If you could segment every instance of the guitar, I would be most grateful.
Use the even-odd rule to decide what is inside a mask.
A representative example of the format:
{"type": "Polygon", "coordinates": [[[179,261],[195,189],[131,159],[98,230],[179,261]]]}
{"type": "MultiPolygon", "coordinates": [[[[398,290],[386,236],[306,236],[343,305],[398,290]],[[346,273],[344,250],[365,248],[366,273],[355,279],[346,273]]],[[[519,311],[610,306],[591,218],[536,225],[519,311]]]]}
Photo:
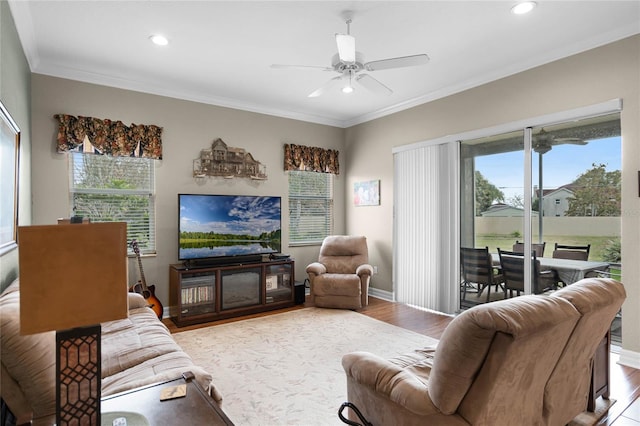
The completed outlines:
{"type": "Polygon", "coordinates": [[[139,247],[137,242],[134,238],[131,243],[131,246],[137,258],[140,275],[140,279],[137,283],[130,287],[129,291],[141,294],[149,304],[149,306],[161,321],[163,314],[163,306],[159,299],[155,295],[155,285],[147,286],[142,265],[139,247]]]}

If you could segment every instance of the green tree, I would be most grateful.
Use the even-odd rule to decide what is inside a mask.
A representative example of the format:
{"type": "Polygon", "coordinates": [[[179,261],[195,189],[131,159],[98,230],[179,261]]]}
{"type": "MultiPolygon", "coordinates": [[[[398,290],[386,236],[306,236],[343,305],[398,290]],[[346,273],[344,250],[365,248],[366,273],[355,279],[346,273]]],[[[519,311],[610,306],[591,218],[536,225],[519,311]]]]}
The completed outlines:
{"type": "Polygon", "coordinates": [[[479,171],[475,171],[475,184],[476,210],[475,212],[476,216],[480,216],[481,212],[486,210],[495,202],[504,202],[504,193],[486,179],[479,171]]]}
{"type": "Polygon", "coordinates": [[[101,222],[122,221],[127,222],[128,239],[137,239],[142,251],[147,247],[151,237],[150,231],[152,225],[149,212],[152,202],[149,188],[152,186],[149,160],[140,158],[74,153],[72,165],[72,195],[73,214],[89,218],[94,222],[101,222]]]}
{"type": "Polygon", "coordinates": [[[537,213],[539,210],[539,206],[540,202],[539,201],[539,197],[535,196],[533,200],[532,201],[532,208],[531,206],[532,211],[536,211],[537,213]]]}
{"type": "Polygon", "coordinates": [[[620,170],[606,172],[606,165],[593,163],[591,169],[580,175],[573,184],[574,196],[569,199],[569,208],[566,214],[568,216],[620,216],[621,212],[621,174],[620,170]]]}
{"type": "Polygon", "coordinates": [[[520,194],[515,194],[507,200],[507,204],[513,207],[522,208],[524,208],[524,203],[523,196],[520,194]]]}

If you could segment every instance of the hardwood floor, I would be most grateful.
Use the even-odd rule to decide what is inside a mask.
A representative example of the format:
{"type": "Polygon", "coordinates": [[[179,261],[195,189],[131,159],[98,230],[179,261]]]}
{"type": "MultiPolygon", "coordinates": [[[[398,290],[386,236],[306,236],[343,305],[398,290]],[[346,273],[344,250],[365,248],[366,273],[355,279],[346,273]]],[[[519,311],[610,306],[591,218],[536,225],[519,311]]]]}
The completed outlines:
{"type": "MultiPolygon", "coordinates": [[[[640,426],[640,370],[617,364],[618,354],[612,351],[611,356],[611,397],[617,401],[597,425],[601,426],[640,426]]],[[[398,303],[391,302],[373,297],[369,297],[369,306],[357,311],[362,314],[427,336],[439,339],[453,317],[435,312],[421,310],[398,303]]],[[[169,319],[162,320],[168,326],[172,333],[204,327],[212,325],[232,322],[255,317],[259,317],[304,308],[312,305],[308,302],[304,304],[285,309],[225,320],[179,328],[169,319]]]]}

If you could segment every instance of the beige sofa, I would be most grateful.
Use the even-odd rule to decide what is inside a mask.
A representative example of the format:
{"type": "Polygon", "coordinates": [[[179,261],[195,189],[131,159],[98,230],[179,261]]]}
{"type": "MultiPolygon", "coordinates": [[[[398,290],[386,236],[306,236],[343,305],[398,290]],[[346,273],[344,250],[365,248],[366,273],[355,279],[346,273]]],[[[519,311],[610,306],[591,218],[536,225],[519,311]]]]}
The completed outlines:
{"type": "MultiPolygon", "coordinates": [[[[358,352],[345,355],[342,362],[347,378],[348,400],[357,407],[368,421],[375,425],[397,424],[408,425],[564,425],[586,409],[590,383],[592,359],[596,349],[626,297],[623,284],[610,279],[589,278],[547,295],[529,295],[477,306],[462,313],[450,323],[436,346],[387,360],[370,353],[358,352]]],[[[357,420],[351,409],[352,420],[357,420]]]]}
{"type": "MultiPolygon", "coordinates": [[[[128,389],[179,377],[184,372],[191,371],[200,385],[218,401],[222,398],[212,383],[212,376],[200,367],[194,365],[192,360],[174,341],[165,325],[160,321],[140,294],[129,293],[129,318],[102,324],[102,396],[108,396],[128,389]]],[[[19,293],[19,283],[17,279],[0,296],[0,395],[16,418],[19,425],[33,419],[47,418],[55,415],[55,332],[51,332],[20,336],[19,293]]],[[[83,303],[80,296],[77,303],[83,303]]]]}

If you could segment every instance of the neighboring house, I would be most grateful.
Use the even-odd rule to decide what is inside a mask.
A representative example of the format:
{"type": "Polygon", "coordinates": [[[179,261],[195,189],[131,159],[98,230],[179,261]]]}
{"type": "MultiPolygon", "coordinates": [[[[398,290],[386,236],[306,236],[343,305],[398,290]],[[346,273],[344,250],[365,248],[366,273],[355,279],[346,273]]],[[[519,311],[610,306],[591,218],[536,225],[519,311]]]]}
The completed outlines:
{"type": "MultiPolygon", "coordinates": [[[[569,208],[570,199],[574,197],[574,193],[571,189],[572,185],[568,184],[555,189],[547,190],[543,190],[543,197],[542,208],[543,216],[565,216],[569,208]]],[[[536,188],[534,195],[538,193],[536,188]]]]}
{"type": "MultiPolygon", "coordinates": [[[[569,201],[575,195],[572,190],[573,184],[567,184],[555,189],[551,189],[543,190],[543,216],[564,216],[569,207],[569,201]]],[[[480,213],[482,217],[519,217],[523,216],[524,209],[501,203],[492,204],[486,211],[480,213]]],[[[537,199],[538,191],[537,187],[534,187],[534,199],[537,199]]],[[[531,215],[537,216],[538,212],[533,211],[531,215]]]]}
{"type": "MultiPolygon", "coordinates": [[[[521,208],[515,207],[502,203],[492,204],[486,211],[480,213],[482,217],[524,217],[524,210],[521,208]]],[[[532,212],[532,216],[537,216],[537,212],[532,212]]]]}

